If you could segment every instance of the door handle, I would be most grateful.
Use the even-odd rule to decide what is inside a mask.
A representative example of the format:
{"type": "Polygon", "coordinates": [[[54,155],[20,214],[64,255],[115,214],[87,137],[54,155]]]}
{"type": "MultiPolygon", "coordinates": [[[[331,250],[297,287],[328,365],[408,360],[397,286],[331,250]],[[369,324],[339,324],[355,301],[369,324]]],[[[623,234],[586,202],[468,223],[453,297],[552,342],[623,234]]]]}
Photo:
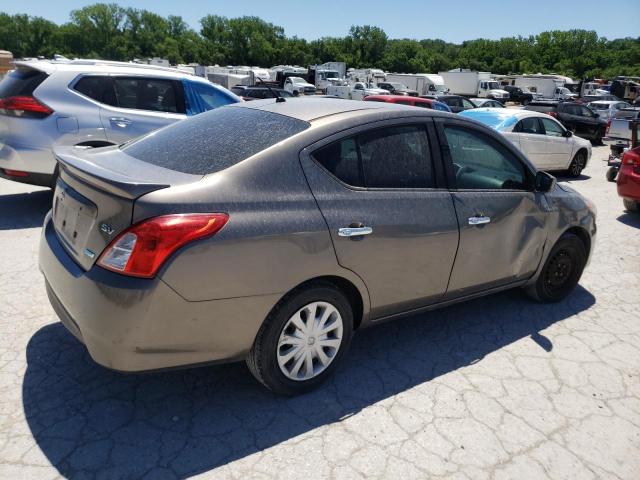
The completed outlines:
{"type": "Polygon", "coordinates": [[[372,233],[373,229],[370,227],[361,226],[363,227],[344,227],[338,229],[338,235],[342,237],[354,237],[368,235],[372,233]]]}
{"type": "Polygon", "coordinates": [[[471,225],[478,225],[490,223],[491,220],[490,217],[484,216],[473,216],[475,217],[470,217],[468,220],[468,224],[471,225]]]}
{"type": "Polygon", "coordinates": [[[114,124],[116,126],[121,128],[125,128],[132,124],[132,120],[129,119],[125,117],[110,117],[109,119],[110,123],[114,124]]]}

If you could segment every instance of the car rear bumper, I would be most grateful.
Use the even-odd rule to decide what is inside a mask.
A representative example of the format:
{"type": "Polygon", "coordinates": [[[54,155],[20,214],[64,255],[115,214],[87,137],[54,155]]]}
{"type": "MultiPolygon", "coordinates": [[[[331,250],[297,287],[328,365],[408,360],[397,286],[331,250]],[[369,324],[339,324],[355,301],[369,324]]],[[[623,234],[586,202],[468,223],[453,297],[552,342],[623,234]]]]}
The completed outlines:
{"type": "Polygon", "coordinates": [[[24,183],[46,186],[50,186],[53,178],[56,162],[51,149],[15,144],[4,143],[0,142],[0,176],[7,179],[24,183]],[[27,174],[15,175],[10,172],[23,172],[27,174]]]}
{"type": "Polygon", "coordinates": [[[129,372],[155,370],[204,363],[243,359],[251,347],[258,330],[270,310],[281,295],[270,295],[192,302],[187,301],[160,279],[139,279],[120,275],[95,266],[87,271],[82,270],[71,258],[57,238],[50,213],[46,216],[39,250],[39,265],[44,276],[50,302],[62,322],[73,335],[85,344],[92,358],[101,365],[116,370],[129,372]]]}
{"type": "Polygon", "coordinates": [[[640,173],[636,173],[634,170],[635,167],[631,165],[622,165],[618,174],[617,181],[617,191],[619,196],[634,201],[640,201],[640,173]]]}

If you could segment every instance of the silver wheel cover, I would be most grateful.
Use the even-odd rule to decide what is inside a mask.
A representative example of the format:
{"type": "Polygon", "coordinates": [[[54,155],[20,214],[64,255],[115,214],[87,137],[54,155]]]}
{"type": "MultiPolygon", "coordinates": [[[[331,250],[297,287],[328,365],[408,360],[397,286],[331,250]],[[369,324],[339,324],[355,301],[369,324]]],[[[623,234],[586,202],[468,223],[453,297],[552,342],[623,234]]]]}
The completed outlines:
{"type": "Polygon", "coordinates": [[[337,308],[328,302],[318,301],[306,305],[293,314],[286,323],[282,331],[278,342],[276,354],[279,367],[283,374],[290,380],[299,381],[308,380],[317,376],[329,366],[339,351],[343,334],[343,320],[337,308]]]}

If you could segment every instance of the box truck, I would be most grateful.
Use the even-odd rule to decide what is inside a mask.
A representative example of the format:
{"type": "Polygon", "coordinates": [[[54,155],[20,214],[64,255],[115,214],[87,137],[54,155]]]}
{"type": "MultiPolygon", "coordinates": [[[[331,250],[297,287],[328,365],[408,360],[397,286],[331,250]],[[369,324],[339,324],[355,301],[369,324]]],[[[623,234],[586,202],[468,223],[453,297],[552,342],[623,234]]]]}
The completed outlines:
{"type": "Polygon", "coordinates": [[[437,73],[443,78],[444,83],[449,89],[451,93],[468,97],[491,98],[504,102],[509,99],[509,93],[501,88],[500,83],[492,79],[490,72],[480,72],[461,69],[455,69],[455,70],[437,73]]]}
{"type": "Polygon", "coordinates": [[[402,83],[410,89],[418,92],[418,95],[442,95],[449,92],[441,75],[421,73],[417,74],[410,74],[386,73],[386,82],[395,82],[402,83]]]}

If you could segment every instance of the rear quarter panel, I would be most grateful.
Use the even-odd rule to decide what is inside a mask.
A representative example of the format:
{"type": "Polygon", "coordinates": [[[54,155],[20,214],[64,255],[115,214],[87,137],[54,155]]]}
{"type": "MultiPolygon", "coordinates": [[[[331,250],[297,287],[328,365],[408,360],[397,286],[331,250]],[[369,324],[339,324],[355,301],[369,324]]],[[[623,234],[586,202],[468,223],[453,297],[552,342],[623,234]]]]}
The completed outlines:
{"type": "Polygon", "coordinates": [[[157,215],[182,212],[223,212],[229,214],[229,220],[225,227],[213,237],[189,245],[174,254],[160,272],[160,277],[185,299],[194,301],[276,294],[282,295],[305,281],[321,276],[334,275],[347,279],[357,287],[363,299],[365,314],[368,310],[368,294],[363,282],[353,273],[339,266],[327,227],[303,175],[296,147],[289,149],[275,147],[252,158],[194,184],[154,192],[143,197],[136,202],[133,222],[157,215]]]}

